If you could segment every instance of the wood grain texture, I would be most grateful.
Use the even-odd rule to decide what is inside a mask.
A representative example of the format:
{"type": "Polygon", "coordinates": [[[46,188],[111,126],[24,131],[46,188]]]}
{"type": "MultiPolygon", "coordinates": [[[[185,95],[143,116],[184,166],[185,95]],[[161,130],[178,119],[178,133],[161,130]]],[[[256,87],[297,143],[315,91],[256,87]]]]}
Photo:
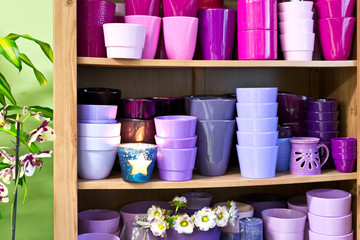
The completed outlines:
{"type": "Polygon", "coordinates": [[[72,0],[53,0],[54,16],[54,112],[54,126],[57,136],[54,145],[54,240],[73,240],[77,239],[77,165],[76,158],[77,154],[76,145],[76,87],[77,89],[76,66],[76,3],[72,0]]]}
{"type": "MultiPolygon", "coordinates": [[[[356,199],[356,202],[355,206],[357,208],[352,211],[356,213],[356,228],[354,228],[356,239],[360,239],[360,144],[358,144],[357,147],[357,183],[355,187],[354,187],[356,196],[355,201],[356,199]]],[[[356,1],[356,10],[355,12],[357,17],[356,32],[357,41],[356,42],[357,51],[356,52],[357,59],[360,59],[360,47],[358,46],[360,41],[360,18],[359,20],[360,12],[360,1],[356,1]]],[[[360,62],[357,63],[356,84],[357,88],[356,95],[358,100],[360,100],[360,92],[359,88],[360,84],[360,62]]],[[[354,127],[354,132],[355,130],[357,139],[360,139],[360,129],[359,125],[360,121],[360,117],[358,115],[357,118],[357,123],[354,127]]],[[[360,113],[360,103],[358,102],[357,101],[356,110],[357,108],[357,113],[360,113]]]]}

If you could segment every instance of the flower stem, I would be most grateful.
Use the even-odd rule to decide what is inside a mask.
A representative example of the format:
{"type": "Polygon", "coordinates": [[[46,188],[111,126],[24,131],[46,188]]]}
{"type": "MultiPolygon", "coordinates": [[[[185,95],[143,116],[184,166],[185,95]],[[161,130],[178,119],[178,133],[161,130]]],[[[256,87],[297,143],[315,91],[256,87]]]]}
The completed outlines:
{"type": "Polygon", "coordinates": [[[20,140],[20,126],[19,122],[16,122],[17,126],[16,146],[16,153],[15,172],[15,182],[16,180],[15,192],[13,208],[12,216],[13,214],[12,223],[12,240],[15,240],[16,224],[17,205],[17,185],[19,178],[19,173],[18,175],[19,168],[18,170],[19,164],[19,158],[20,140]]]}

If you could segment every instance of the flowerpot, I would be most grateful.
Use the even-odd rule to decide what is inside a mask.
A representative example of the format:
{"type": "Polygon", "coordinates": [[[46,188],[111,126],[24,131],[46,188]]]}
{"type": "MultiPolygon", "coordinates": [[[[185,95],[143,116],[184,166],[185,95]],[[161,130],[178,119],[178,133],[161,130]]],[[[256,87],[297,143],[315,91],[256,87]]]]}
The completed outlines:
{"type": "Polygon", "coordinates": [[[160,5],[161,1],[159,0],[125,0],[125,10],[126,16],[131,15],[143,15],[160,16],[160,5]]]}
{"type": "Polygon", "coordinates": [[[79,234],[90,233],[114,233],[119,230],[120,217],[120,213],[116,211],[101,209],[93,209],[89,210],[86,210],[78,213],[78,222],[79,234]]]}
{"type": "Polygon", "coordinates": [[[99,105],[117,105],[118,101],[121,97],[121,91],[120,89],[100,88],[80,88],[82,89],[78,89],[78,94],[77,101],[78,99],[78,104],[99,105]]]}
{"type": "Polygon", "coordinates": [[[274,132],[277,130],[278,122],[278,117],[273,117],[275,118],[236,118],[237,126],[239,132],[274,132]]]}
{"type": "Polygon", "coordinates": [[[200,97],[198,98],[189,99],[190,103],[190,115],[197,117],[198,120],[230,120],[234,119],[235,105],[236,99],[224,98],[217,97],[215,98],[206,97],[202,98],[200,97]]]}
{"type": "Polygon", "coordinates": [[[195,210],[199,210],[203,208],[204,207],[210,207],[211,201],[213,197],[213,195],[209,193],[205,192],[187,192],[182,195],[187,199],[187,209],[195,210]]]}
{"type": "Polygon", "coordinates": [[[168,138],[185,138],[194,137],[195,135],[196,126],[197,118],[192,116],[182,116],[178,115],[180,116],[165,116],[157,117],[154,119],[156,128],[156,134],[161,137],[168,138]]]}
{"type": "Polygon", "coordinates": [[[182,1],[176,0],[163,0],[163,16],[165,17],[180,16],[195,17],[197,16],[198,4],[198,0],[180,0],[182,1]]]}

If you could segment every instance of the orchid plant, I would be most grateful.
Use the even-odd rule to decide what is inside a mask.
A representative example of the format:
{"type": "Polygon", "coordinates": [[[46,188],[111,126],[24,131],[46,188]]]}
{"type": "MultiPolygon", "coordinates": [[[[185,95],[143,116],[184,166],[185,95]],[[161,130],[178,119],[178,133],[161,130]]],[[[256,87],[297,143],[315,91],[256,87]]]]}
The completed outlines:
{"type": "MultiPolygon", "coordinates": [[[[15,239],[16,216],[17,208],[17,194],[19,187],[24,187],[24,199],[22,202],[24,205],[28,192],[28,187],[25,179],[34,175],[36,168],[42,168],[44,158],[50,158],[53,152],[49,150],[43,151],[39,148],[38,144],[55,140],[55,132],[49,125],[53,117],[53,113],[52,109],[39,106],[19,106],[16,101],[11,88],[4,75],[0,71],[0,103],[3,107],[0,110],[0,132],[7,134],[15,138],[16,141],[11,141],[10,146],[0,148],[0,205],[9,203],[10,199],[13,199],[12,208],[12,239],[15,239]],[[37,128],[29,131],[27,125],[31,119],[39,121],[37,128]],[[20,151],[21,145],[25,146],[28,152],[24,155],[20,157],[20,151]],[[13,191],[9,192],[8,186],[13,180],[14,186],[13,191]],[[14,196],[14,198],[8,197],[11,192],[14,196]]],[[[0,39],[0,53],[4,58],[21,72],[23,63],[33,69],[35,77],[41,86],[46,85],[47,81],[44,75],[38,70],[27,56],[18,47],[16,41],[20,38],[31,41],[37,44],[48,59],[53,63],[53,53],[49,44],[26,35],[21,35],[12,33],[0,39]]]]}
{"type": "Polygon", "coordinates": [[[146,216],[137,216],[137,224],[145,228],[149,228],[154,236],[165,237],[168,229],[172,228],[180,234],[192,234],[196,228],[200,231],[207,231],[216,227],[225,227],[230,223],[233,227],[238,217],[238,210],[234,201],[229,201],[227,206],[218,206],[214,208],[205,207],[190,216],[186,213],[182,214],[177,211],[180,209],[185,209],[187,206],[187,200],[184,196],[180,197],[176,196],[170,203],[175,209],[175,211],[163,209],[154,205],[148,209],[146,216]]]}

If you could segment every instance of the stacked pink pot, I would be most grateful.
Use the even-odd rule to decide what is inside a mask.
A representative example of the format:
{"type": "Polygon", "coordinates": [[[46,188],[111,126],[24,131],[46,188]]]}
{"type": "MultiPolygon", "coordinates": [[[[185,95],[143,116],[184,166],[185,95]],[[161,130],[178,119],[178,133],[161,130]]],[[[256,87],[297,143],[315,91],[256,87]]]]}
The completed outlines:
{"type": "Polygon", "coordinates": [[[307,192],[307,196],[309,225],[309,240],[353,240],[352,222],[351,201],[351,194],[342,190],[334,189],[315,189],[307,192]]]}
{"type": "Polygon", "coordinates": [[[278,121],[277,115],[278,103],[276,102],[277,96],[277,88],[236,88],[237,101],[236,105],[237,111],[237,117],[236,121],[238,126],[237,137],[238,142],[237,149],[241,174],[242,176],[250,178],[271,178],[275,176],[277,161],[278,147],[277,143],[278,135],[277,127],[278,121]]]}
{"type": "Polygon", "coordinates": [[[273,60],[277,59],[277,0],[237,0],[238,22],[238,56],[239,60],[273,60]]]}
{"type": "Polygon", "coordinates": [[[318,23],[318,27],[321,46],[323,55],[326,60],[345,60],[349,59],[352,43],[354,29],[356,20],[354,16],[354,10],[355,0],[318,0],[315,4],[316,10],[319,18],[318,23]]]}
{"type": "Polygon", "coordinates": [[[339,172],[348,173],[354,171],[356,163],[357,155],[357,139],[355,138],[349,138],[343,137],[341,138],[335,138],[331,139],[332,155],[336,168],[339,172]]]}
{"type": "Polygon", "coordinates": [[[314,22],[313,17],[314,13],[312,10],[313,6],[313,2],[309,1],[291,1],[289,2],[283,2],[278,4],[279,8],[279,16],[280,20],[279,24],[280,30],[281,35],[280,36],[281,45],[285,60],[312,60],[314,48],[315,39],[314,26],[314,22]]]}
{"type": "Polygon", "coordinates": [[[187,181],[192,179],[193,170],[195,166],[197,148],[195,147],[197,138],[195,134],[197,118],[192,116],[163,116],[154,118],[155,123],[156,133],[155,139],[158,147],[157,156],[157,165],[159,172],[160,179],[168,181],[187,181]]]}
{"type": "Polygon", "coordinates": [[[88,179],[103,179],[108,177],[112,169],[116,159],[117,147],[121,140],[120,133],[121,126],[115,119],[117,111],[117,106],[107,105],[93,105],[79,104],[78,107],[78,173],[81,178],[88,179]]]}

